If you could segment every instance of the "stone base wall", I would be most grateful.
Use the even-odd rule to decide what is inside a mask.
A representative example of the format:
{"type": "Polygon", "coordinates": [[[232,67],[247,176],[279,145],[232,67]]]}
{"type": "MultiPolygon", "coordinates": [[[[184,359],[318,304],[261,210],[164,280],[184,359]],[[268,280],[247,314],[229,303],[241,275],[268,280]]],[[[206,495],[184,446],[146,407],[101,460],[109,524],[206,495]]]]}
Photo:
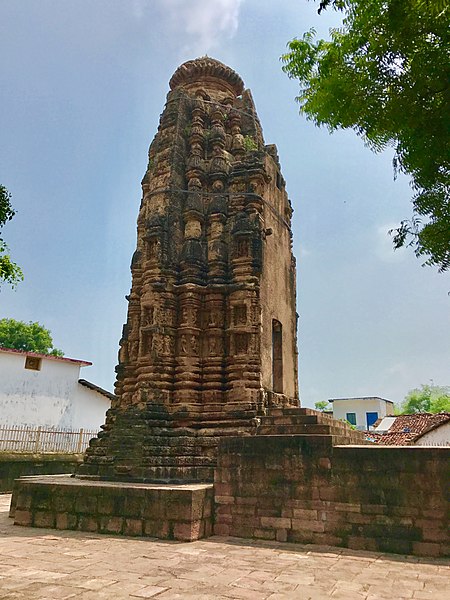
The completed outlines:
{"type": "Polygon", "coordinates": [[[191,541],[211,535],[212,525],[213,484],[173,485],[153,485],[79,480],[75,478],[49,477],[18,479],[15,484],[10,513],[16,525],[139,536],[191,541]]]}
{"type": "Polygon", "coordinates": [[[74,473],[76,469],[81,463],[83,458],[83,454],[53,453],[49,454],[31,453],[22,453],[0,452],[0,493],[12,492],[14,480],[22,476],[39,475],[69,474],[74,473]]]}
{"type": "Polygon", "coordinates": [[[218,464],[215,475],[215,534],[305,543],[334,545],[358,549],[433,556],[449,556],[448,505],[447,495],[450,449],[433,447],[332,446],[332,437],[325,435],[283,435],[246,438],[230,438],[220,442],[218,464]]]}
{"type": "Polygon", "coordinates": [[[96,438],[91,439],[83,461],[76,473],[81,477],[98,477],[103,480],[157,483],[213,483],[218,443],[220,438],[224,436],[249,435],[256,430],[251,421],[256,414],[256,407],[224,416],[220,411],[194,416],[181,409],[171,414],[163,405],[149,404],[145,410],[132,407],[125,410],[111,409],[107,412],[106,423],[96,438]]]}

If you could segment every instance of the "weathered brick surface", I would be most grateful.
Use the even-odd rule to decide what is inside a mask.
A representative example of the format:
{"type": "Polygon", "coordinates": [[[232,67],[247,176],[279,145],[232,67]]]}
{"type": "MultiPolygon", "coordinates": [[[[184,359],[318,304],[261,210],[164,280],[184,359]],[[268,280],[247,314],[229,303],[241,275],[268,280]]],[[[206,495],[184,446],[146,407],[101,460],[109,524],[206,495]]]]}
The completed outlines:
{"type": "Polygon", "coordinates": [[[130,536],[143,536],[192,541],[211,534],[212,522],[213,489],[211,484],[156,486],[81,481],[76,479],[44,477],[16,481],[16,492],[12,501],[14,505],[11,512],[15,514],[15,523],[19,525],[119,534],[130,536]]]}
{"type": "Polygon", "coordinates": [[[345,446],[333,447],[332,436],[260,436],[249,438],[230,438],[221,442],[215,479],[219,493],[215,498],[215,533],[223,535],[284,540],[305,543],[330,544],[365,550],[436,556],[448,554],[448,503],[446,495],[450,452],[449,448],[345,446]]]}
{"type": "Polygon", "coordinates": [[[123,532],[125,535],[136,536],[143,536],[143,521],[140,519],[125,519],[124,529],[123,532]]]}
{"type": "Polygon", "coordinates": [[[35,511],[33,514],[33,525],[36,527],[51,528],[55,527],[55,522],[56,516],[52,512],[42,511],[35,511]]]}
{"type": "Polygon", "coordinates": [[[53,474],[68,474],[73,473],[82,461],[82,454],[52,453],[53,454],[36,453],[20,453],[0,452],[0,493],[10,492],[13,488],[14,482],[18,477],[27,476],[53,474]]]}
{"type": "Polygon", "coordinates": [[[32,523],[33,517],[31,511],[25,510],[16,510],[15,517],[15,524],[25,526],[30,526],[32,523]]]}
{"type": "MultiPolygon", "coordinates": [[[[67,530],[76,529],[77,519],[75,515],[66,513],[56,513],[56,529],[67,530]]],[[[17,522],[17,515],[16,520],[17,522]]]]}

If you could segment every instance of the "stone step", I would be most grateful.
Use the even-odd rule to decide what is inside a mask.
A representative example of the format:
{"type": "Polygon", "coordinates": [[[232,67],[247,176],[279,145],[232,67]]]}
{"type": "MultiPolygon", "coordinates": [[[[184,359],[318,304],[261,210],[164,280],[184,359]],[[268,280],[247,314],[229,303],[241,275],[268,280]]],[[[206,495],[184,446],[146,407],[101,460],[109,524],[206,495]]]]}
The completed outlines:
{"type": "Polygon", "coordinates": [[[261,425],[274,425],[303,424],[315,424],[319,423],[319,418],[315,415],[291,415],[275,416],[269,415],[260,417],[261,421],[261,425]]]}
{"type": "Polygon", "coordinates": [[[294,425],[276,425],[278,426],[264,425],[260,426],[257,430],[257,435],[282,435],[286,434],[295,435],[308,435],[319,434],[342,435],[346,435],[349,431],[344,427],[343,427],[338,424],[334,425],[322,424],[298,424],[294,425]]]}
{"type": "Polygon", "coordinates": [[[274,433],[260,437],[269,438],[284,437],[297,438],[304,441],[309,445],[325,444],[326,445],[346,445],[359,443],[360,445],[361,442],[352,441],[348,435],[311,433],[312,434],[299,434],[295,433],[287,434],[274,433]]]}
{"type": "Polygon", "coordinates": [[[196,455],[177,455],[173,456],[169,455],[145,455],[136,459],[126,459],[116,460],[112,465],[114,470],[118,473],[127,473],[132,469],[137,467],[148,468],[160,466],[179,466],[183,467],[202,466],[214,467],[216,463],[216,459],[215,456],[196,455]]]}
{"type": "MultiPolygon", "coordinates": [[[[189,418],[184,418],[178,417],[172,420],[165,420],[147,419],[144,423],[139,425],[146,428],[166,428],[171,429],[183,427],[196,429],[196,430],[205,428],[205,422],[208,428],[215,428],[219,427],[228,428],[233,428],[245,426],[245,420],[243,423],[243,419],[237,419],[233,418],[227,419],[222,415],[214,415],[214,418],[204,419],[200,417],[198,419],[194,418],[190,415],[189,418]]],[[[251,416],[247,417],[248,426],[251,426],[251,416]]],[[[135,423],[134,428],[137,426],[135,423]]]]}
{"type": "MultiPolygon", "coordinates": [[[[321,437],[327,437],[331,438],[332,444],[333,446],[338,445],[358,445],[362,443],[361,439],[352,437],[354,436],[343,434],[345,435],[333,434],[328,436],[324,435],[321,437]]],[[[321,436],[317,434],[309,435],[305,435],[306,438],[314,439],[321,436]]]]}
{"type": "Polygon", "coordinates": [[[268,408],[268,415],[271,416],[299,415],[324,415],[320,411],[316,411],[312,409],[305,407],[299,407],[285,406],[287,407],[268,408]]]}
{"type": "Polygon", "coordinates": [[[365,443],[365,435],[361,432],[353,430],[346,422],[336,420],[331,416],[315,410],[301,407],[298,408],[292,407],[269,408],[268,414],[260,417],[261,423],[257,430],[257,435],[304,435],[329,434],[341,438],[343,444],[358,444],[365,443]]]}

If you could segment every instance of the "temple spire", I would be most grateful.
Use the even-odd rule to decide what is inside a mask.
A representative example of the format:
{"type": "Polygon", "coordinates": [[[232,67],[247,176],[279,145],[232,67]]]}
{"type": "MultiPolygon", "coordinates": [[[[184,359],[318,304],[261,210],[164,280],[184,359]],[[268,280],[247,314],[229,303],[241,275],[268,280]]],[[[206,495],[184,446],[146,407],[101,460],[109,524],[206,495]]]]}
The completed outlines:
{"type": "Polygon", "coordinates": [[[127,320],[121,337],[116,387],[117,401],[113,404],[100,438],[90,446],[81,474],[155,481],[211,481],[219,437],[253,430],[252,420],[270,404],[298,406],[295,291],[295,260],[292,254],[290,225],[292,210],[285,189],[275,146],[266,146],[252,96],[237,73],[219,61],[205,56],[182,64],[172,76],[167,101],[156,136],[150,146],[148,167],[142,182],[143,193],[137,228],[137,246],[131,265],[132,281],[127,320]]]}

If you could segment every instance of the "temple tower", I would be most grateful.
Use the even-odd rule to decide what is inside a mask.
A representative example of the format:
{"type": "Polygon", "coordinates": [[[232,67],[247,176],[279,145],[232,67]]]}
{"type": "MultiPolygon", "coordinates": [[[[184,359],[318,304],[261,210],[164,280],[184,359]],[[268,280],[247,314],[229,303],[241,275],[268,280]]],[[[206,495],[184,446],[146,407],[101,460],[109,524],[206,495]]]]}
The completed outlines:
{"type": "Polygon", "coordinates": [[[252,97],[237,73],[217,60],[205,57],[184,63],[175,71],[156,135],[150,147],[148,167],[142,182],[143,194],[137,224],[137,247],[131,263],[132,279],[127,321],[123,328],[117,371],[116,397],[101,433],[92,441],[78,475],[109,479],[154,481],[212,481],[219,436],[253,433],[256,418],[272,405],[298,406],[295,277],[295,260],[292,253],[291,217],[292,209],[286,192],[275,145],[265,145],[252,97]]]}

